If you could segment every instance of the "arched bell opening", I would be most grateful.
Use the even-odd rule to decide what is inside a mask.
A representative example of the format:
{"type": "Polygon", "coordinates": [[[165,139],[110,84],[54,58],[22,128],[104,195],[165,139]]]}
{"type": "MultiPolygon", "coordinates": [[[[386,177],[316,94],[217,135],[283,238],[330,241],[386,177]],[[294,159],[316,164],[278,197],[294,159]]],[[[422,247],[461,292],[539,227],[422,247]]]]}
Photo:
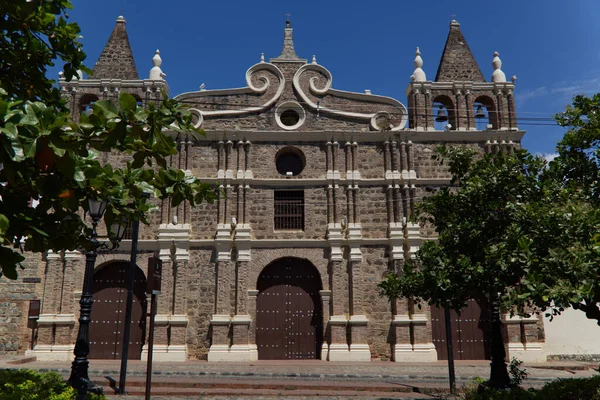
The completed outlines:
{"type": "MultiPolygon", "coordinates": [[[[121,359],[125,322],[129,262],[119,262],[112,262],[96,270],[93,279],[93,304],[91,316],[89,339],[90,346],[89,359],[121,359]]],[[[147,305],[145,292],[146,288],[146,278],[143,271],[136,266],[134,281],[132,312],[130,336],[128,351],[128,359],[135,360],[140,360],[146,332],[146,317],[147,305]]]]}
{"type": "Polygon", "coordinates": [[[474,104],[474,108],[473,113],[475,120],[475,125],[477,130],[483,130],[498,129],[498,121],[495,103],[491,97],[487,96],[480,96],[475,99],[474,104]]]}
{"type": "Polygon", "coordinates": [[[433,103],[433,109],[432,111],[434,119],[434,126],[435,130],[445,131],[446,130],[456,130],[456,109],[454,103],[450,97],[443,95],[441,95],[434,98],[433,103]]]}
{"type": "Polygon", "coordinates": [[[80,115],[84,113],[88,113],[90,112],[92,108],[94,103],[99,100],[98,96],[93,94],[85,94],[80,97],[78,104],[78,115],[80,115]]]}
{"type": "Polygon", "coordinates": [[[256,342],[259,359],[278,359],[282,360],[301,359],[320,359],[323,339],[323,308],[320,293],[322,288],[320,274],[313,264],[305,259],[290,257],[285,257],[274,261],[265,267],[259,276],[257,283],[258,290],[256,308],[256,342]]]}

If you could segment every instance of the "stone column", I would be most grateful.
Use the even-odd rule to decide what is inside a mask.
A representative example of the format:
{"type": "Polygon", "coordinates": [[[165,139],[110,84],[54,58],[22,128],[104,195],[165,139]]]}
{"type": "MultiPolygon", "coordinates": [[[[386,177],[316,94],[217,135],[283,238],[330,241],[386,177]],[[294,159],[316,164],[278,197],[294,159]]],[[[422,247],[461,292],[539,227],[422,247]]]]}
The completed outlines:
{"type": "MultiPolygon", "coordinates": [[[[159,257],[162,261],[162,268],[161,291],[157,298],[157,313],[154,320],[155,322],[153,352],[153,359],[157,361],[162,360],[168,357],[167,355],[169,343],[169,321],[173,311],[173,294],[174,276],[173,272],[174,264],[171,254],[170,248],[164,248],[159,251],[159,257]]],[[[144,360],[147,356],[147,344],[142,350],[144,360]]]]}
{"type": "Polygon", "coordinates": [[[229,337],[231,317],[233,313],[231,301],[231,289],[234,277],[235,264],[231,258],[232,245],[231,232],[231,226],[227,224],[219,224],[217,229],[216,240],[216,262],[217,274],[216,291],[217,295],[216,304],[216,312],[212,317],[211,321],[212,333],[212,343],[208,353],[208,361],[230,361],[230,353],[229,353],[231,341],[229,337]]]}
{"type": "Polygon", "coordinates": [[[73,352],[76,333],[74,329],[76,323],[79,310],[76,303],[74,294],[76,290],[81,290],[81,288],[76,288],[76,269],[84,269],[85,259],[79,251],[65,251],[64,256],[64,264],[60,308],[56,317],[55,330],[55,344],[53,347],[53,353],[66,353],[66,358],[69,359],[73,352]]]}
{"type": "Polygon", "coordinates": [[[329,347],[329,361],[350,361],[349,347],[347,342],[348,304],[347,277],[343,261],[340,253],[339,257],[332,257],[331,263],[332,277],[331,287],[332,289],[332,314],[329,320],[329,329],[331,340],[329,347]]]}
{"type": "Polygon", "coordinates": [[[330,319],[331,297],[331,290],[321,290],[320,293],[322,303],[323,323],[323,338],[321,356],[321,360],[328,360],[329,350],[329,345],[331,342],[330,327],[328,323],[330,319]]]}
{"type": "Polygon", "coordinates": [[[168,357],[168,361],[179,361],[184,362],[187,358],[187,341],[186,334],[188,321],[187,310],[187,291],[189,271],[189,252],[187,248],[187,243],[181,243],[176,247],[174,264],[175,268],[174,285],[174,301],[172,314],[169,319],[169,327],[170,331],[168,349],[167,348],[168,357]]]}
{"type": "Polygon", "coordinates": [[[255,349],[257,348],[256,343],[256,308],[257,296],[259,291],[255,289],[247,290],[248,307],[247,312],[250,317],[251,321],[249,327],[249,331],[248,340],[249,344],[255,349]]]}
{"type": "Polygon", "coordinates": [[[232,343],[229,356],[231,361],[254,361],[258,359],[258,353],[255,341],[254,323],[256,316],[256,296],[250,300],[248,299],[249,289],[249,273],[251,257],[251,232],[249,224],[236,225],[234,242],[237,249],[236,290],[236,303],[235,314],[231,321],[232,335],[232,343]],[[250,314],[250,307],[252,312],[254,315],[250,314]],[[254,303],[249,306],[249,302],[254,303]],[[251,333],[251,324],[253,332],[251,333]]]}
{"type": "Polygon", "coordinates": [[[49,251],[46,256],[46,268],[44,290],[43,301],[41,305],[41,312],[38,321],[38,332],[37,343],[34,348],[33,353],[40,360],[67,360],[66,353],[61,352],[53,353],[53,348],[55,344],[55,328],[56,316],[60,313],[61,290],[63,275],[63,260],[60,254],[49,251]]]}

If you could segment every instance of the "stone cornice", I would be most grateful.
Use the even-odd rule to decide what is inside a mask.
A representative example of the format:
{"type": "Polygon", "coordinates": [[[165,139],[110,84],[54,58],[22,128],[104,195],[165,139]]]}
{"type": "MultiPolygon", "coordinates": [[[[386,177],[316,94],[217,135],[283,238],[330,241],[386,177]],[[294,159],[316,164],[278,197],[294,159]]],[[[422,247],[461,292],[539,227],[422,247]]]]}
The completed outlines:
{"type": "Polygon", "coordinates": [[[393,132],[389,131],[296,131],[292,132],[284,131],[246,131],[242,130],[234,131],[206,131],[204,136],[199,137],[199,142],[211,142],[221,140],[237,140],[245,138],[255,144],[263,142],[271,144],[278,143],[303,142],[325,142],[331,140],[344,141],[351,140],[358,143],[381,142],[388,140],[410,140],[414,143],[445,142],[462,142],[473,143],[486,142],[492,139],[504,139],[519,143],[526,132],[522,130],[497,130],[471,131],[463,130],[443,131],[431,130],[427,131],[405,130],[393,132]]]}

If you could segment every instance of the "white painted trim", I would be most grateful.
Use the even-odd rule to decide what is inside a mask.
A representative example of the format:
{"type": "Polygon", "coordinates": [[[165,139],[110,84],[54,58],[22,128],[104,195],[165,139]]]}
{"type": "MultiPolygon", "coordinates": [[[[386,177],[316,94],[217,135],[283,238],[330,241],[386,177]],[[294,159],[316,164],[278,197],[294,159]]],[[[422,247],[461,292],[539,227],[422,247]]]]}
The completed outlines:
{"type": "Polygon", "coordinates": [[[332,315],[334,316],[330,316],[328,323],[334,325],[346,325],[348,322],[348,320],[346,316],[344,315],[332,315]]]}
{"type": "Polygon", "coordinates": [[[369,321],[366,315],[352,315],[348,321],[349,324],[354,325],[367,325],[369,321]]]}
{"type": "Polygon", "coordinates": [[[41,314],[38,319],[37,322],[38,325],[59,324],[75,324],[77,321],[74,314],[41,314]]]}
{"type": "Polygon", "coordinates": [[[231,319],[231,323],[233,324],[240,325],[250,325],[252,321],[251,316],[249,315],[236,315],[231,319]]]}
{"type": "Polygon", "coordinates": [[[229,315],[218,315],[216,314],[212,316],[211,321],[210,320],[211,325],[227,325],[230,323],[231,319],[229,315]]]}

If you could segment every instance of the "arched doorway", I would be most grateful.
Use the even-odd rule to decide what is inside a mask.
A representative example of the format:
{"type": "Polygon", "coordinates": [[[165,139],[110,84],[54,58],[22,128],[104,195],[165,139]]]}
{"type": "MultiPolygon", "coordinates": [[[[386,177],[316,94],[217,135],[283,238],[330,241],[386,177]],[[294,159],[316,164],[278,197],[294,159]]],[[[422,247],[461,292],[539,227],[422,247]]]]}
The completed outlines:
{"type": "Polygon", "coordinates": [[[319,292],[322,288],[319,272],[309,261],[297,258],[282,258],[271,263],[262,271],[258,279],[257,286],[258,290],[256,312],[256,341],[259,359],[320,359],[321,348],[323,339],[323,321],[322,304],[319,292]]]}
{"type": "MultiPolygon", "coordinates": [[[[129,262],[116,262],[105,266],[94,273],[93,294],[93,303],[89,336],[90,344],[89,359],[120,359],[124,329],[127,293],[127,283],[129,262]]],[[[134,283],[134,292],[128,359],[140,359],[145,336],[146,314],[146,279],[143,272],[136,267],[134,283]]]]}
{"type": "MultiPolygon", "coordinates": [[[[469,300],[467,306],[461,310],[460,315],[454,311],[451,311],[451,321],[453,348],[453,352],[455,360],[489,360],[491,355],[490,320],[490,314],[487,307],[481,307],[476,300],[469,300]]],[[[432,333],[432,337],[438,356],[438,360],[448,360],[448,355],[446,341],[446,336],[444,312],[444,308],[431,307],[432,333]]]]}

